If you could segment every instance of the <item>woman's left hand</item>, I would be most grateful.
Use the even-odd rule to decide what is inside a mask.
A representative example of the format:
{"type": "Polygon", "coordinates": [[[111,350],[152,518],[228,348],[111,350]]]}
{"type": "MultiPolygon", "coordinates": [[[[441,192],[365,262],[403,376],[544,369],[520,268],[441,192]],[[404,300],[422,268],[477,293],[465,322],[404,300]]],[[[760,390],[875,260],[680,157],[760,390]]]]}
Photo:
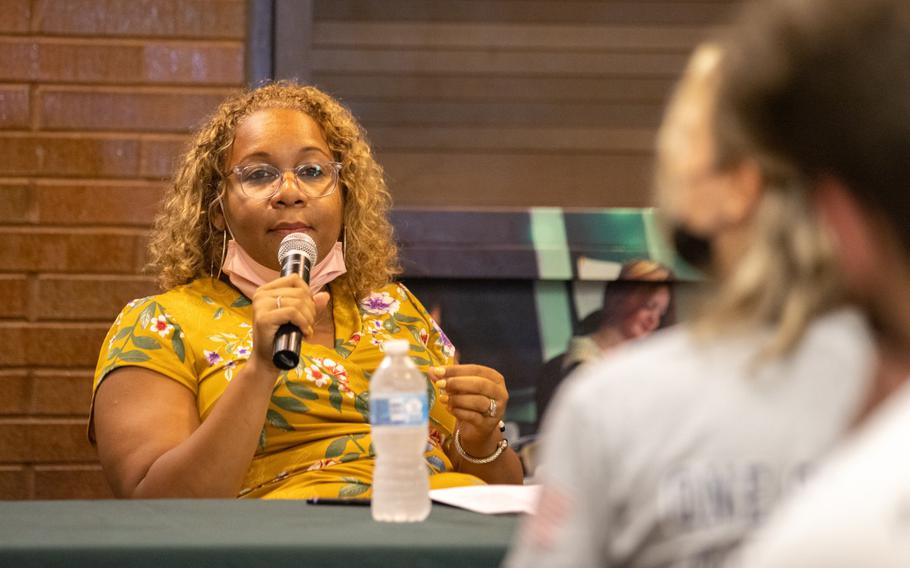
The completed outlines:
{"type": "Polygon", "coordinates": [[[480,365],[465,364],[430,368],[430,376],[440,390],[440,400],[458,420],[458,427],[461,431],[460,439],[463,446],[471,455],[484,456],[493,452],[501,437],[498,430],[498,424],[506,412],[509,396],[503,376],[494,369],[480,365]]]}

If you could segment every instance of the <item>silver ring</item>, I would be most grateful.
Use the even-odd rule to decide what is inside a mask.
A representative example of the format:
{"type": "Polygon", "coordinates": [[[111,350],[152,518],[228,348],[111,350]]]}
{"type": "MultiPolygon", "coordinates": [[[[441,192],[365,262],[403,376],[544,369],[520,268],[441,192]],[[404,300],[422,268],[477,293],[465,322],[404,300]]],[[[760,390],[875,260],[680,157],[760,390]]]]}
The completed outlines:
{"type": "Polygon", "coordinates": [[[280,296],[276,296],[276,304],[278,309],[281,309],[281,296],[279,295],[280,296]]]}
{"type": "Polygon", "coordinates": [[[495,399],[491,397],[490,398],[490,404],[487,412],[487,416],[495,418],[496,414],[497,407],[497,403],[495,399]]]}

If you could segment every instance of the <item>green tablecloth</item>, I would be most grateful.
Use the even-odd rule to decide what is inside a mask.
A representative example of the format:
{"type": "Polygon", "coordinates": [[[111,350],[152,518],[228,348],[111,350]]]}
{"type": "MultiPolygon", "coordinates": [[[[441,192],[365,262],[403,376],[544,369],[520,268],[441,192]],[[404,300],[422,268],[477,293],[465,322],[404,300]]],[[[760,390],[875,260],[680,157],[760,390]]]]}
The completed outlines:
{"type": "Polygon", "coordinates": [[[0,502],[0,566],[20,567],[35,566],[112,566],[125,567],[236,566],[401,567],[498,566],[504,555],[516,523],[516,516],[487,516],[434,504],[430,518],[421,524],[373,523],[368,506],[317,506],[295,501],[157,500],[153,501],[68,501],[0,502]]]}

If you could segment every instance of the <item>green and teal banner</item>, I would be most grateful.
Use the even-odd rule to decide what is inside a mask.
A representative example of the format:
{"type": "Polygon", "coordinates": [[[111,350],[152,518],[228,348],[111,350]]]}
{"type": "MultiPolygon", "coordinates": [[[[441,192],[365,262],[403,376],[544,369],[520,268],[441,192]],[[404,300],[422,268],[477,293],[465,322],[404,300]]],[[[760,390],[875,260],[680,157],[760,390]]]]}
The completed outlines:
{"type": "Polygon", "coordinates": [[[651,261],[669,269],[671,282],[665,287],[676,290],[677,284],[698,280],[698,274],[676,258],[663,238],[654,209],[581,209],[541,208],[489,210],[399,208],[392,215],[404,270],[402,278],[438,320],[457,348],[462,361],[490,365],[505,375],[511,394],[509,417],[530,432],[538,417],[534,396],[548,361],[554,368],[574,337],[592,332],[582,326],[601,310],[608,283],[628,279],[622,268],[639,261],[651,261]]]}

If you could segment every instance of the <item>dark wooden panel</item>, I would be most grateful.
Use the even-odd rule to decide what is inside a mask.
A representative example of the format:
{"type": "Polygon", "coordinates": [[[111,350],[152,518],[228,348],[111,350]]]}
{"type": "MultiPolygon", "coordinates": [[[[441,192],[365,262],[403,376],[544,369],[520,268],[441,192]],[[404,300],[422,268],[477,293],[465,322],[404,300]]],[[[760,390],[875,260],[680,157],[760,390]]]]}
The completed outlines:
{"type": "Polygon", "coordinates": [[[354,100],[347,103],[355,115],[367,125],[417,125],[436,126],[445,125],[560,126],[630,128],[657,127],[662,113],[661,105],[653,103],[637,104],[629,102],[623,103],[568,103],[560,104],[527,102],[485,101],[467,102],[425,102],[419,101],[363,102],[354,100]]]}
{"type": "Polygon", "coordinates": [[[490,207],[509,206],[619,207],[640,207],[650,205],[651,159],[648,154],[594,154],[584,155],[539,153],[529,154],[434,152],[380,152],[378,158],[385,168],[396,206],[437,206],[490,207]]]}
{"type": "Polygon", "coordinates": [[[587,50],[654,51],[689,51],[705,36],[705,29],[695,26],[665,26],[543,25],[530,25],[472,23],[384,22],[343,22],[331,21],[314,24],[312,45],[322,47],[363,47],[436,49],[451,48],[479,48],[587,50]]]}
{"type": "Polygon", "coordinates": [[[314,48],[311,52],[313,71],[339,71],[373,73],[456,73],[529,75],[536,76],[564,76],[568,75],[595,76],[613,75],[639,77],[672,77],[678,75],[688,57],[682,53],[567,52],[511,51],[490,49],[465,51],[443,50],[432,51],[410,50],[371,50],[314,48]]]}
{"type": "Polygon", "coordinates": [[[631,101],[661,103],[665,101],[674,82],[674,78],[620,77],[538,77],[422,74],[418,75],[403,75],[387,73],[369,73],[347,74],[328,71],[313,73],[313,83],[343,99],[394,99],[457,100],[474,99],[496,101],[547,101],[558,103],[569,101],[631,101]]]}
{"type": "Polygon", "coordinates": [[[369,138],[379,151],[401,150],[420,151],[502,152],[506,153],[527,152],[578,153],[616,153],[649,154],[654,147],[655,131],[650,129],[562,128],[516,127],[477,127],[451,126],[428,128],[417,126],[376,126],[369,129],[369,138]]]}
{"type": "Polygon", "coordinates": [[[732,2],[723,0],[709,1],[653,1],[631,0],[611,2],[596,0],[587,1],[521,0],[491,1],[461,0],[316,0],[314,13],[317,20],[389,21],[484,22],[511,22],[611,24],[615,25],[652,24],[703,25],[720,21],[729,13],[732,2]]]}
{"type": "Polygon", "coordinates": [[[293,78],[308,82],[311,68],[309,64],[312,28],[312,0],[274,0],[274,19],[273,28],[276,44],[273,72],[276,79],[293,78]]]}
{"type": "MultiPolygon", "coordinates": [[[[247,7],[247,40],[246,79],[249,84],[254,85],[273,77],[274,63],[274,53],[273,46],[275,42],[274,31],[274,0],[249,0],[247,7]]],[[[286,46],[285,49],[290,49],[294,46],[286,46]]]]}
{"type": "Polygon", "coordinates": [[[648,206],[651,202],[653,138],[672,86],[683,68],[691,49],[738,4],[737,0],[405,0],[313,0],[310,76],[315,83],[344,100],[366,127],[387,170],[397,204],[421,206],[542,206],[597,207],[648,206]]]}

